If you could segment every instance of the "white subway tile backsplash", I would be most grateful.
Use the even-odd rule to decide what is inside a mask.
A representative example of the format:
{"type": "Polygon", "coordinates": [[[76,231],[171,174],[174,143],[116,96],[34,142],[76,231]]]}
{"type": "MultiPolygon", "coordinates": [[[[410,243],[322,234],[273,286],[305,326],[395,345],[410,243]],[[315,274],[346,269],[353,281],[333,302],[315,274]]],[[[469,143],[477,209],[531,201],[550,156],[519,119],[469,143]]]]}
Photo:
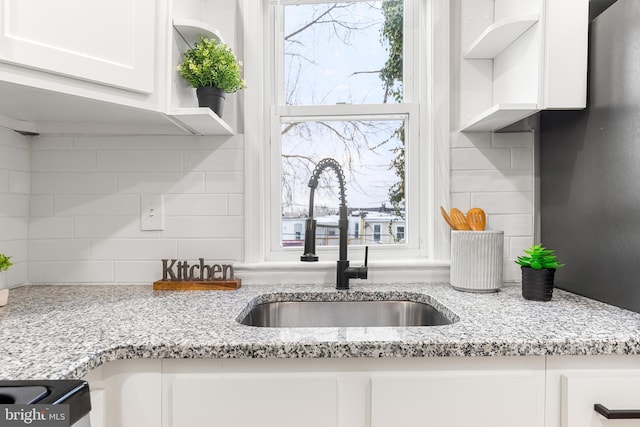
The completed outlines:
{"type": "Polygon", "coordinates": [[[243,136],[229,137],[139,137],[34,137],[31,182],[31,231],[33,262],[31,278],[32,282],[144,282],[156,279],[161,272],[160,258],[173,258],[197,251],[201,243],[209,243],[208,254],[231,261],[242,259],[244,226],[243,136]],[[165,206],[165,229],[161,231],[140,231],[140,197],[149,194],[163,195],[165,206]],[[81,265],[74,269],[67,261],[74,261],[81,265]],[[94,274],[85,266],[96,266],[94,274]],[[178,240],[182,248],[182,254],[178,253],[178,240]],[[71,269],[64,273],[61,266],[71,269]]]}
{"type": "Polygon", "coordinates": [[[533,192],[492,192],[490,193],[473,193],[471,197],[471,204],[476,207],[481,207],[488,214],[529,214],[533,212],[533,192]]]}
{"type": "MultiPolygon", "coordinates": [[[[9,192],[9,172],[0,170],[0,193],[5,193],[9,192]]],[[[0,153],[1,155],[1,151],[0,149],[0,153]]]]}
{"type": "Polygon", "coordinates": [[[207,261],[232,261],[241,260],[243,257],[244,244],[242,239],[237,238],[235,239],[182,239],[178,241],[178,255],[179,259],[196,260],[203,257],[207,261]]]}
{"type": "Polygon", "coordinates": [[[28,217],[0,217],[0,231],[1,241],[26,240],[28,235],[28,217]]]}
{"type": "Polygon", "coordinates": [[[511,214],[507,215],[487,215],[487,229],[496,230],[503,230],[506,236],[510,237],[513,236],[517,236],[524,237],[533,236],[533,214],[511,214]]]}
{"type": "Polygon", "coordinates": [[[451,204],[450,207],[444,206],[445,209],[449,209],[455,207],[465,212],[471,208],[471,194],[467,192],[462,193],[451,193],[451,204]]]}
{"type": "Polygon", "coordinates": [[[509,259],[504,261],[503,266],[503,280],[511,282],[515,281],[520,282],[521,280],[521,270],[520,266],[515,263],[513,259],[509,259]]]}
{"type": "Polygon", "coordinates": [[[509,245],[504,248],[508,248],[509,258],[516,260],[518,256],[523,255],[523,251],[530,247],[534,244],[534,240],[532,236],[525,237],[513,237],[509,238],[509,245]]]}
{"type": "Polygon", "coordinates": [[[160,260],[155,261],[116,261],[114,264],[114,281],[118,283],[142,283],[151,284],[156,281],[162,279],[162,265],[160,260]]]}
{"type": "Polygon", "coordinates": [[[115,150],[119,151],[124,150],[153,150],[157,151],[161,147],[160,142],[160,137],[154,136],[77,136],[73,138],[73,148],[80,150],[115,150]]]}
{"type": "Polygon", "coordinates": [[[54,199],[54,215],[77,216],[84,216],[88,215],[97,216],[120,216],[125,215],[134,216],[140,214],[140,196],[131,194],[123,195],[119,194],[111,195],[57,195],[54,199]]]}
{"type": "MultiPolygon", "coordinates": [[[[14,265],[21,264],[26,264],[28,260],[28,245],[26,239],[20,239],[22,240],[5,241],[0,243],[0,253],[3,253],[11,257],[11,261],[14,265]]],[[[13,266],[12,266],[10,270],[13,270],[13,266]]]]}
{"type": "Polygon", "coordinates": [[[242,217],[218,216],[220,217],[169,217],[165,218],[165,229],[162,237],[177,238],[242,238],[244,234],[244,222],[242,217]]]}
{"type": "Polygon", "coordinates": [[[116,260],[159,260],[165,258],[175,258],[177,255],[177,241],[164,239],[100,239],[91,242],[91,259],[116,260]]]}
{"type": "Polygon", "coordinates": [[[238,194],[244,194],[244,177],[243,172],[239,171],[235,172],[232,171],[228,172],[206,172],[206,193],[238,194]]]}
{"type": "MultiPolygon", "coordinates": [[[[34,283],[150,283],[161,278],[161,258],[195,259],[202,257],[210,261],[237,262],[244,258],[244,136],[222,137],[199,136],[57,137],[40,136],[30,139],[0,130],[0,159],[10,157],[11,161],[0,162],[0,213],[8,196],[31,195],[26,217],[0,217],[0,238],[14,245],[22,244],[25,261],[21,263],[26,275],[27,222],[29,217],[29,279],[34,283]],[[140,231],[140,197],[148,194],[163,194],[165,203],[165,229],[161,231],[140,231]]],[[[505,230],[505,280],[519,280],[519,271],[511,259],[533,239],[533,133],[485,134],[466,134],[451,132],[451,204],[464,210],[477,205],[488,210],[489,228],[505,230]]],[[[21,205],[11,207],[12,214],[25,214],[25,203],[21,198],[21,205]]]]}
{"type": "Polygon", "coordinates": [[[532,147],[534,146],[534,132],[519,132],[517,133],[492,133],[492,147],[497,148],[532,147]]]}
{"type": "MultiPolygon", "coordinates": [[[[7,272],[7,284],[9,288],[25,284],[27,282],[28,270],[28,262],[13,262],[13,266],[7,272]]],[[[13,254],[13,252],[7,251],[5,252],[13,254]]]]}
{"type": "Polygon", "coordinates": [[[185,173],[159,172],[143,172],[139,173],[118,173],[118,193],[125,193],[148,194],[165,194],[204,193],[205,189],[205,176],[204,172],[185,173]]]}
{"type": "Polygon", "coordinates": [[[29,208],[30,180],[30,162],[29,139],[11,130],[0,127],[0,253],[10,256],[13,265],[7,273],[8,286],[16,286],[27,282],[27,251],[29,208]]]}
{"type": "Polygon", "coordinates": [[[29,239],[60,239],[65,238],[72,239],[74,236],[73,217],[32,217],[29,222],[29,239]]]}
{"type": "Polygon", "coordinates": [[[21,146],[5,145],[0,147],[0,170],[29,172],[30,168],[29,164],[30,162],[30,153],[28,149],[28,145],[21,146]]]}
{"type": "Polygon", "coordinates": [[[234,136],[193,136],[161,137],[161,147],[164,149],[178,149],[187,151],[196,150],[207,150],[209,151],[222,149],[223,150],[227,149],[242,150],[244,146],[244,140],[243,135],[236,135],[234,136]]]}
{"type": "Polygon", "coordinates": [[[184,170],[189,171],[241,171],[243,168],[243,150],[229,150],[203,151],[196,150],[194,151],[184,151],[184,170]]]}
{"type": "Polygon", "coordinates": [[[234,216],[240,216],[244,215],[244,194],[230,194],[228,197],[228,203],[229,205],[228,210],[228,214],[234,216]]]}
{"type": "Polygon", "coordinates": [[[165,215],[170,216],[216,216],[227,215],[228,207],[227,196],[219,194],[174,194],[165,196],[165,215]]]}
{"type": "Polygon", "coordinates": [[[0,217],[28,217],[29,213],[29,196],[24,194],[0,194],[0,217]]]}
{"type": "Polygon", "coordinates": [[[161,231],[140,231],[140,220],[139,216],[134,217],[120,216],[82,216],[74,218],[74,234],[75,238],[88,238],[95,239],[102,238],[106,239],[115,238],[154,238],[160,236],[161,231]]]}
{"type": "Polygon", "coordinates": [[[33,223],[33,217],[53,216],[53,195],[31,195],[30,200],[30,216],[33,223]]]}
{"type": "Polygon", "coordinates": [[[451,166],[452,170],[482,170],[487,169],[491,170],[500,169],[510,169],[511,159],[511,150],[507,149],[501,149],[485,148],[481,149],[471,148],[456,148],[451,150],[451,166]]]}
{"type": "Polygon", "coordinates": [[[503,191],[507,192],[522,191],[533,191],[533,179],[531,171],[517,170],[483,170],[479,171],[451,171],[451,192],[496,192],[503,191]]]}
{"type": "Polygon", "coordinates": [[[512,148],[511,153],[511,165],[512,169],[517,169],[521,170],[532,171],[534,165],[533,152],[533,148],[525,147],[527,148],[512,148]]]}
{"type": "Polygon", "coordinates": [[[117,189],[117,174],[113,173],[98,173],[94,172],[88,173],[50,173],[34,172],[32,175],[32,194],[49,194],[53,195],[64,194],[109,194],[116,193],[117,189]]]}
{"type": "Polygon", "coordinates": [[[491,134],[485,133],[469,133],[453,132],[450,134],[451,140],[450,148],[491,148],[491,134]]]}
{"type": "Polygon", "coordinates": [[[33,151],[44,150],[72,150],[74,147],[74,142],[73,137],[69,136],[36,136],[31,138],[30,143],[31,147],[33,151]]]}
{"type": "Polygon", "coordinates": [[[96,151],[62,150],[35,150],[32,152],[31,165],[32,171],[37,172],[83,172],[94,171],[96,168],[96,151]]]}
{"type": "Polygon", "coordinates": [[[81,262],[73,261],[46,262],[34,261],[29,261],[29,281],[33,283],[112,283],[114,280],[114,267],[112,261],[85,261],[81,262]]]}
{"type": "Polygon", "coordinates": [[[182,151],[140,150],[105,150],[97,152],[97,169],[101,171],[117,171],[138,172],[147,171],[154,172],[158,170],[168,172],[182,170],[182,151]]]}
{"type": "Polygon", "coordinates": [[[30,239],[28,245],[29,257],[29,261],[82,261],[90,259],[90,241],[82,239],[50,239],[44,240],[34,239],[30,239]]]}
{"type": "Polygon", "coordinates": [[[31,186],[30,173],[14,171],[9,174],[9,192],[16,194],[22,194],[29,195],[31,186]]]}

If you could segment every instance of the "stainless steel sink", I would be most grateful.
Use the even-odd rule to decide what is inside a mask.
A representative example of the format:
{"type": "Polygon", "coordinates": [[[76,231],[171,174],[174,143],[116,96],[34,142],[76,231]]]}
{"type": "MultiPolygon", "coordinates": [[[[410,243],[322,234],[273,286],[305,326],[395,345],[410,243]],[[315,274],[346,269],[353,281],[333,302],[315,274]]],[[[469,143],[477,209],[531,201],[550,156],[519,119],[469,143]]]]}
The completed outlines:
{"type": "Polygon", "coordinates": [[[260,327],[284,328],[307,327],[390,327],[413,326],[432,326],[452,324],[454,321],[429,304],[411,301],[391,300],[381,301],[296,301],[272,302],[257,304],[239,322],[245,325],[260,327]]]}

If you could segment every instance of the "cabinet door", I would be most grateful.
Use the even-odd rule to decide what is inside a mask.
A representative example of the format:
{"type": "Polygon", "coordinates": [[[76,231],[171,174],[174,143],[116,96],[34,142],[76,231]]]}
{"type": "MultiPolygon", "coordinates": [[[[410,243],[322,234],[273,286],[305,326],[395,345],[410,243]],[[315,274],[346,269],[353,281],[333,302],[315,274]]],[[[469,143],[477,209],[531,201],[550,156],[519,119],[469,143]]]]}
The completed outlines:
{"type": "Polygon", "coordinates": [[[621,419],[609,420],[594,411],[594,404],[600,404],[611,410],[635,410],[640,412],[640,371],[630,371],[626,372],[576,373],[562,375],[562,427],[603,427],[607,426],[624,427],[640,427],[640,419],[621,419]]]}
{"type": "Polygon", "coordinates": [[[155,60],[154,45],[156,12],[154,0],[68,0],[60,1],[38,0],[0,0],[0,61],[37,69],[149,94],[153,91],[155,60]]]}
{"type": "Polygon", "coordinates": [[[376,375],[372,377],[371,427],[431,427],[542,427],[544,423],[544,372],[500,372],[464,373],[451,371],[428,374],[410,374],[376,375]]]}
{"type": "Polygon", "coordinates": [[[290,427],[328,427],[337,426],[337,385],[335,376],[298,374],[225,374],[200,376],[182,375],[177,377],[171,386],[170,426],[175,427],[225,426],[244,427],[267,426],[290,427]]]}

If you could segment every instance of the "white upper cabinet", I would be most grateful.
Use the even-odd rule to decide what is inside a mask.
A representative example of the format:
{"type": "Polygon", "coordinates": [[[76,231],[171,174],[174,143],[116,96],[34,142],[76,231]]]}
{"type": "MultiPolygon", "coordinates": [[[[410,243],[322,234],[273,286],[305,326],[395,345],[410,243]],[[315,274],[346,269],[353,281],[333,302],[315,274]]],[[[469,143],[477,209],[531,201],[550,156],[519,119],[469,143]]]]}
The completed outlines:
{"type": "Polygon", "coordinates": [[[223,120],[207,108],[198,108],[195,92],[179,75],[177,67],[184,51],[201,35],[222,39],[222,33],[215,28],[220,23],[231,35],[230,47],[234,48],[235,2],[219,0],[212,4],[199,0],[66,0],[60,1],[38,0],[0,0],[0,125],[22,132],[48,134],[68,134],[233,135],[231,124],[236,124],[237,109],[233,97],[228,97],[223,120]]]}
{"type": "Polygon", "coordinates": [[[0,61],[144,93],[150,93],[154,91],[155,51],[154,40],[155,36],[156,14],[154,0],[113,0],[107,1],[81,0],[50,1],[46,0],[0,0],[2,19],[0,23],[0,61]]]}
{"type": "Polygon", "coordinates": [[[588,0],[461,0],[460,17],[460,130],[468,132],[484,132],[498,130],[539,111],[545,109],[577,109],[586,107],[586,90],[588,43],[588,0]]]}

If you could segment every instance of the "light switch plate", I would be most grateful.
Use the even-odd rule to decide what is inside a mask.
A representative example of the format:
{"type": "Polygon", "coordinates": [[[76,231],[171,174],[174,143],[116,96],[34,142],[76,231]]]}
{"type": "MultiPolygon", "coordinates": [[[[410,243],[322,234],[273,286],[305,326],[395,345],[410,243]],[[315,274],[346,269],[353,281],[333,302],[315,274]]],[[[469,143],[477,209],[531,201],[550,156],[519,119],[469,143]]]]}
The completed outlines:
{"type": "Polygon", "coordinates": [[[164,204],[163,195],[159,194],[153,195],[141,195],[141,231],[153,231],[164,230],[164,204]]]}

